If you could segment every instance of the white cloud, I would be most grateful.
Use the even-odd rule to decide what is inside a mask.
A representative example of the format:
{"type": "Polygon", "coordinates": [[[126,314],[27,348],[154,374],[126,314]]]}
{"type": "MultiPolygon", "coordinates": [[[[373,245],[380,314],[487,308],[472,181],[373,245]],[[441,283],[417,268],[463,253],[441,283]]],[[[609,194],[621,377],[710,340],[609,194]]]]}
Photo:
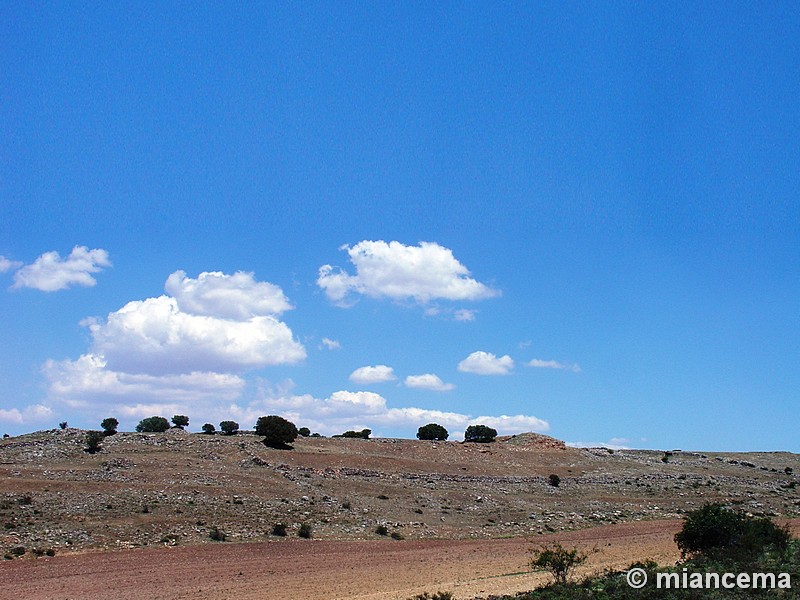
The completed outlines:
{"type": "Polygon", "coordinates": [[[451,383],[444,383],[441,378],[434,374],[422,374],[420,375],[411,375],[406,377],[404,382],[406,387],[413,388],[424,389],[443,392],[451,390],[455,388],[455,385],[451,383]]]}
{"type": "Polygon", "coordinates": [[[197,279],[187,278],[181,270],[167,278],[166,288],[180,297],[163,296],[130,302],[118,310],[109,314],[104,323],[94,318],[83,322],[89,327],[93,340],[90,353],[100,358],[107,369],[114,372],[160,375],[198,372],[234,372],[274,365],[297,363],[306,357],[305,348],[295,340],[289,327],[272,314],[291,308],[279,287],[268,283],[256,282],[251,274],[239,273],[230,276],[219,273],[201,273],[197,279]]]}
{"type": "Polygon", "coordinates": [[[341,345],[339,341],[330,339],[325,336],[322,340],[323,346],[329,350],[336,350],[341,348],[341,345]]]}
{"type": "Polygon", "coordinates": [[[166,281],[165,290],[175,299],[180,310],[189,314],[209,316],[244,321],[258,315],[278,315],[293,308],[280,287],[268,282],[257,282],[252,273],[238,272],[230,276],[220,272],[203,272],[195,279],[187,277],[184,271],[179,270],[171,274],[166,281]]]}
{"type": "Polygon", "coordinates": [[[3,273],[19,268],[23,263],[16,261],[12,261],[8,259],[3,256],[0,256],[0,273],[3,273]]]}
{"type": "Polygon", "coordinates": [[[107,251],[102,249],[94,249],[90,250],[84,246],[75,246],[67,258],[62,259],[58,253],[54,251],[45,253],[36,259],[34,263],[20,268],[14,275],[14,288],[21,288],[25,287],[47,292],[62,290],[74,285],[89,287],[96,285],[96,281],[92,275],[111,265],[107,251]]]}
{"type": "Polygon", "coordinates": [[[304,347],[294,339],[290,328],[271,314],[252,314],[286,310],[289,306],[279,288],[270,284],[263,285],[244,272],[229,276],[219,273],[202,274],[194,281],[181,272],[176,272],[168,281],[168,287],[181,296],[181,302],[169,295],[130,302],[103,321],[89,318],[83,322],[91,331],[92,343],[89,351],[76,360],[47,361],[43,367],[50,399],[74,408],[90,410],[112,405],[124,416],[152,414],[166,407],[177,410],[235,401],[241,396],[246,383],[239,373],[264,366],[297,363],[307,356],[304,347]]]}
{"type": "Polygon", "coordinates": [[[349,375],[349,380],[361,384],[372,384],[395,380],[396,378],[392,368],[385,365],[377,365],[375,366],[366,366],[358,368],[349,375]]]}
{"type": "Polygon", "coordinates": [[[280,414],[301,426],[306,426],[325,435],[337,434],[349,429],[369,428],[377,431],[381,428],[404,428],[413,430],[427,423],[436,422],[449,429],[452,439],[461,439],[467,426],[475,424],[485,424],[495,428],[502,435],[531,431],[542,432],[549,430],[549,424],[543,420],[529,415],[472,417],[471,415],[412,407],[390,408],[385,398],[373,392],[354,392],[342,390],[332,394],[327,398],[319,399],[309,395],[274,394],[267,393],[257,400],[244,406],[233,404],[225,408],[225,414],[232,415],[239,422],[254,423],[258,416],[269,414],[280,414]]]}
{"type": "Polygon", "coordinates": [[[477,312],[477,310],[469,309],[459,309],[454,312],[454,319],[458,321],[462,321],[466,322],[475,320],[477,312]]]}
{"type": "Polygon", "coordinates": [[[389,242],[364,240],[351,247],[344,246],[357,272],[354,276],[330,265],[324,265],[320,268],[317,283],[325,292],[329,299],[339,305],[345,306],[349,305],[348,296],[351,292],[375,298],[387,298],[398,301],[410,299],[422,304],[437,300],[478,300],[499,296],[499,292],[471,278],[469,270],[454,257],[451,250],[432,242],[422,242],[417,246],[408,246],[396,241],[389,242]]]}
{"type": "Polygon", "coordinates": [[[25,424],[41,422],[52,417],[54,413],[51,408],[42,404],[37,404],[26,407],[21,412],[18,408],[6,409],[0,409],[0,422],[4,422],[16,424],[25,424]]]}
{"type": "Polygon", "coordinates": [[[472,353],[458,364],[458,371],[484,375],[507,375],[514,367],[514,361],[510,356],[506,355],[499,358],[493,354],[481,351],[477,351],[472,353]]]}
{"type": "Polygon", "coordinates": [[[580,441],[576,442],[565,442],[566,446],[577,448],[605,448],[615,450],[631,449],[626,443],[617,443],[618,438],[613,438],[608,442],[584,442],[580,441]]]}
{"type": "Polygon", "coordinates": [[[528,366],[536,368],[541,368],[563,370],[569,370],[576,373],[581,371],[580,366],[576,364],[563,363],[553,360],[549,360],[533,359],[527,363],[528,366]]]}

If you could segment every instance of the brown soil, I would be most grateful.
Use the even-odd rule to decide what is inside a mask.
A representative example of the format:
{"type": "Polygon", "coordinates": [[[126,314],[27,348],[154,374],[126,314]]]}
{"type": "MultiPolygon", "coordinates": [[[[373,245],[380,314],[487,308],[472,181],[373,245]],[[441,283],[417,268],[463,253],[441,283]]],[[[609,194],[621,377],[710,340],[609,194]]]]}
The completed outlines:
{"type": "MultiPolygon", "coordinates": [[[[10,598],[65,599],[90,597],[99,590],[112,590],[116,599],[158,599],[208,598],[333,600],[339,598],[404,599],[423,591],[451,590],[460,598],[530,589],[548,579],[543,573],[529,573],[527,564],[533,539],[514,538],[501,540],[465,541],[292,541],[243,544],[223,544],[80,553],[44,559],[11,561],[0,565],[4,593],[10,598]]],[[[605,526],[539,538],[535,541],[554,540],[592,552],[587,570],[600,570],[607,567],[622,567],[639,558],[652,558],[664,564],[678,558],[672,537],[679,527],[679,521],[656,521],[605,526]]]]}
{"type": "Polygon", "coordinates": [[[526,572],[532,540],[554,539],[592,551],[587,568],[624,567],[633,561],[651,558],[662,564],[674,561],[678,552],[672,539],[684,512],[715,500],[757,515],[781,518],[800,517],[797,485],[800,456],[788,453],[716,453],[575,449],[545,436],[526,434],[488,444],[402,440],[299,439],[293,451],[267,449],[255,435],[209,436],[173,431],[162,434],[120,434],[104,440],[101,453],[84,453],[85,431],[43,431],[0,441],[0,550],[10,556],[22,548],[22,558],[0,561],[3,593],[12,598],[84,598],[106,590],[117,598],[320,598],[404,599],[423,591],[452,590],[461,598],[531,589],[548,577],[526,572]],[[289,537],[279,539],[270,534],[274,523],[285,523],[289,537]],[[296,539],[301,523],[312,525],[313,540],[296,539]],[[228,542],[211,542],[209,533],[219,527],[228,542]],[[404,540],[396,541],[376,534],[379,525],[404,540]],[[547,483],[550,473],[561,477],[558,488],[547,483]],[[35,558],[51,548],[57,556],[35,558]]]}

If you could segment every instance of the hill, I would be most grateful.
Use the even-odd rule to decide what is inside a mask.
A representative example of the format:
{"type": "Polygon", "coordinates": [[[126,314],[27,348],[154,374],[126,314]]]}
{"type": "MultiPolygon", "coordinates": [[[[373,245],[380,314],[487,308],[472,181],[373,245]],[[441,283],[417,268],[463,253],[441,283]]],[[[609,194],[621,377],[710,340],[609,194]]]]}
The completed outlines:
{"type": "Polygon", "coordinates": [[[210,436],[173,429],[163,434],[120,433],[104,440],[99,454],[84,453],[85,431],[69,429],[38,432],[0,441],[0,523],[0,543],[5,553],[15,547],[54,549],[59,553],[81,550],[212,543],[211,531],[222,531],[228,541],[269,541],[275,523],[285,523],[289,537],[296,537],[301,522],[310,525],[314,539],[339,540],[379,539],[378,526],[409,540],[501,538],[582,529],[592,525],[679,518],[682,513],[710,501],[720,501],[758,515],[800,517],[800,502],[796,488],[800,456],[788,453],[705,453],[571,448],[550,437],[532,434],[500,438],[492,444],[385,439],[299,438],[291,451],[266,448],[255,435],[210,436]],[[558,488],[549,483],[551,473],[560,477],[558,488]]]}

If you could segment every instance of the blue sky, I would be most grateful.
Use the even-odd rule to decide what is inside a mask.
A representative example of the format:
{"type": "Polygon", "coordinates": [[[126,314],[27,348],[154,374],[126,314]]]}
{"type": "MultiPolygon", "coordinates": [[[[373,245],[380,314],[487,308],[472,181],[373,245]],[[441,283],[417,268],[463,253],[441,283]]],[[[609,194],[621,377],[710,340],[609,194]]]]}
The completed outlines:
{"type": "Polygon", "coordinates": [[[115,415],[126,429],[151,414],[189,414],[192,429],[232,417],[247,428],[262,414],[282,414],[325,434],[369,426],[377,435],[411,437],[425,422],[441,422],[458,438],[468,423],[485,422],[505,434],[534,429],[571,442],[640,447],[727,450],[798,450],[800,296],[800,13],[792,3],[595,4],[449,3],[270,3],[244,8],[202,3],[147,5],[5,4],[0,10],[0,430],[13,434],[68,423],[95,429],[103,417],[115,415]]]}

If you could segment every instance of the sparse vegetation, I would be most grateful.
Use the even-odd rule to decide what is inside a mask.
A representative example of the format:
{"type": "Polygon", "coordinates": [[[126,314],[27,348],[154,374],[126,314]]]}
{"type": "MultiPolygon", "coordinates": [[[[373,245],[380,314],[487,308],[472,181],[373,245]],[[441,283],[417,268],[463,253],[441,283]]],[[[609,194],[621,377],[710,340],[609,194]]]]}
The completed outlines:
{"type": "Polygon", "coordinates": [[[469,425],[465,432],[464,441],[466,442],[489,443],[494,441],[497,436],[497,431],[493,428],[483,425],[469,425]]]}
{"type": "Polygon", "coordinates": [[[141,420],[136,427],[136,432],[151,433],[162,433],[170,429],[170,425],[166,418],[159,416],[153,416],[141,420]]]}
{"type": "Polygon", "coordinates": [[[298,531],[298,536],[305,539],[310,539],[312,536],[312,528],[310,524],[306,523],[302,523],[298,531]]]}
{"type": "Polygon", "coordinates": [[[85,440],[86,444],[85,452],[90,454],[94,454],[101,450],[101,443],[105,436],[101,431],[92,430],[87,432],[85,440]]]}
{"type": "Polygon", "coordinates": [[[455,600],[453,593],[448,591],[440,591],[433,594],[426,592],[415,595],[407,600],[455,600]]]}
{"type": "Polygon", "coordinates": [[[360,431],[348,430],[341,434],[332,436],[335,437],[348,438],[352,438],[369,439],[373,430],[364,428],[360,431]]]}
{"type": "Polygon", "coordinates": [[[447,429],[440,425],[435,423],[430,423],[419,428],[416,436],[419,440],[446,441],[449,435],[447,429]]]}
{"type": "Polygon", "coordinates": [[[216,526],[211,528],[209,534],[209,538],[213,541],[224,542],[227,538],[226,534],[220,529],[216,526]]]}
{"type": "Polygon", "coordinates": [[[267,446],[273,448],[281,449],[292,448],[287,445],[294,441],[298,434],[296,426],[290,421],[282,417],[275,415],[263,416],[258,419],[255,428],[256,434],[264,437],[263,443],[267,446]]]}
{"type": "Polygon", "coordinates": [[[581,552],[576,548],[569,550],[557,543],[555,544],[548,544],[540,548],[534,550],[530,563],[531,567],[535,569],[549,571],[557,584],[565,584],[575,569],[576,569],[587,560],[588,555],[581,552]]]}
{"type": "Polygon", "coordinates": [[[220,423],[220,429],[224,435],[232,435],[236,434],[239,430],[239,423],[231,420],[226,420],[221,422],[220,423]]]}
{"type": "Polygon", "coordinates": [[[112,417],[107,417],[101,422],[101,426],[103,430],[104,436],[111,436],[116,434],[119,423],[117,419],[112,417]]]}

